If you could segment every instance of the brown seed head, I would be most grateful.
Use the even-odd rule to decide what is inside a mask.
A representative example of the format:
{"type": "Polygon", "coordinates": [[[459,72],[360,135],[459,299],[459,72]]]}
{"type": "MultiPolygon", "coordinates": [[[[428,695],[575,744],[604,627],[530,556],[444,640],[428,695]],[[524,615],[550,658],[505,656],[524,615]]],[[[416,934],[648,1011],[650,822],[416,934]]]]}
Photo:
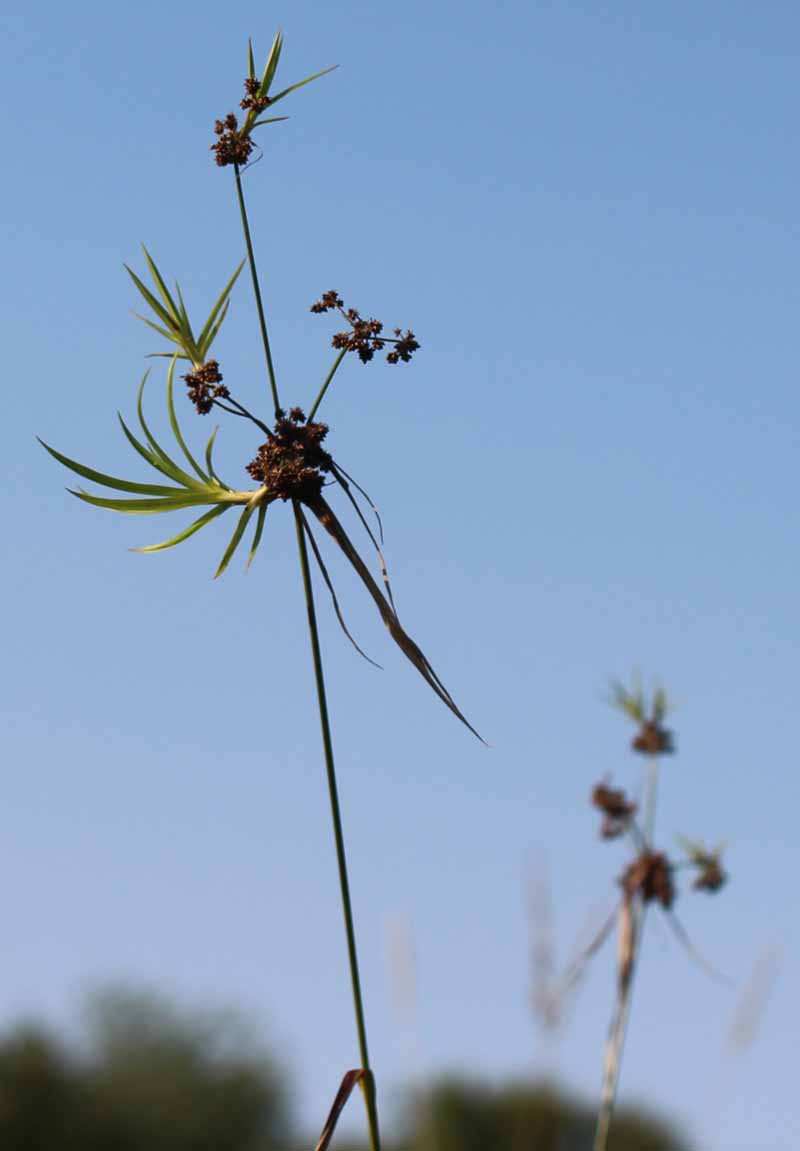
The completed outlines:
{"type": "Polygon", "coordinates": [[[332,346],[336,349],[356,352],[362,363],[369,363],[377,352],[383,350],[388,342],[394,346],[386,356],[388,363],[409,362],[414,351],[420,346],[410,329],[404,335],[401,328],[394,328],[394,337],[383,337],[383,323],[375,318],[364,319],[356,309],[352,307],[345,309],[343,301],[336,291],[327,291],[309,309],[314,313],[318,314],[337,309],[349,325],[351,329],[335,333],[332,338],[332,346]]]}
{"type": "Polygon", "coordinates": [[[672,867],[665,853],[644,850],[628,867],[621,878],[620,882],[627,897],[632,898],[637,892],[645,903],[656,900],[667,910],[671,908],[674,901],[675,893],[672,877],[672,867]]]}
{"type": "Polygon", "coordinates": [[[631,747],[639,753],[652,756],[674,753],[674,737],[672,732],[661,724],[660,720],[654,718],[645,721],[632,741],[631,747]]]}
{"type": "Polygon", "coordinates": [[[625,792],[621,789],[614,789],[602,782],[594,787],[591,796],[591,801],[593,805],[603,812],[604,816],[601,826],[600,834],[603,838],[608,839],[616,838],[626,830],[637,809],[636,803],[627,799],[625,792]]]}
{"type": "Polygon", "coordinates": [[[704,890],[710,893],[716,893],[729,879],[718,858],[712,857],[707,859],[699,870],[692,884],[694,890],[704,890]]]}
{"type": "Polygon", "coordinates": [[[199,414],[207,414],[212,409],[214,398],[227,398],[230,393],[226,386],[222,382],[223,378],[217,360],[210,360],[182,377],[187,385],[189,398],[196,408],[199,414]]]}
{"type": "Polygon", "coordinates": [[[339,309],[343,307],[343,302],[335,290],[324,292],[322,297],[313,304],[310,309],[312,313],[319,314],[326,312],[332,309],[339,309]]]}
{"type": "Polygon", "coordinates": [[[237,118],[233,113],[229,113],[223,120],[215,120],[214,131],[219,139],[209,147],[215,154],[215,161],[219,167],[235,163],[241,166],[247,162],[254,146],[248,135],[239,130],[237,118]]]}
{"type": "Polygon", "coordinates": [[[271,495],[282,500],[295,499],[306,503],[319,495],[324,483],[324,475],[331,470],[333,459],[321,446],[328,433],[327,425],[313,421],[307,422],[302,409],[292,408],[288,416],[280,410],[276,415],[274,435],[261,445],[255,458],[247,467],[248,472],[256,482],[266,485],[271,495]]]}
{"type": "Polygon", "coordinates": [[[260,95],[260,81],[256,78],[247,77],[244,82],[245,95],[240,104],[241,109],[252,110],[257,114],[266,109],[271,102],[268,96],[264,95],[260,95]]]}

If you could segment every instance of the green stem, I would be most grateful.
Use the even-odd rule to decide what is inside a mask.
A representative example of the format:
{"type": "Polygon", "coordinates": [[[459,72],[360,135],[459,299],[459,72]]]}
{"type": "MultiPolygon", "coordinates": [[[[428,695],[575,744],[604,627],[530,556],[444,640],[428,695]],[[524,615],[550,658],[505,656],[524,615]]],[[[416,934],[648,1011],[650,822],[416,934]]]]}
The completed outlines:
{"type": "Polygon", "coordinates": [[[657,756],[649,756],[648,761],[648,769],[644,816],[644,834],[647,848],[652,851],[654,834],[659,768],[659,762],[657,756]]]}
{"type": "Polygon", "coordinates": [[[349,349],[346,347],[340,351],[331,368],[308,414],[308,421],[312,420],[317,411],[334,376],[349,349]]]}
{"type": "MultiPolygon", "coordinates": [[[[632,1000],[633,984],[643,939],[647,908],[640,896],[635,896],[628,908],[624,906],[620,914],[629,914],[631,936],[629,944],[630,955],[620,976],[617,998],[606,1045],[603,1089],[592,1151],[606,1151],[616,1098],[632,1000]]],[[[649,757],[643,819],[644,851],[652,851],[656,812],[659,765],[657,757],[649,757]]]]}
{"type": "MultiPolygon", "coordinates": [[[[317,693],[339,877],[361,1068],[370,1070],[365,1023],[343,833],[342,827],[322,661],[310,569],[302,517],[299,506],[293,503],[300,561],[305,595],[317,693]]],[[[365,1080],[364,1090],[371,1151],[380,1151],[380,1142],[374,1085],[371,1076],[365,1080]]]]}
{"type": "Polygon", "coordinates": [[[277,413],[280,405],[265,316],[259,283],[243,192],[240,172],[238,164],[234,164],[235,179],[237,194],[253,287],[270,385],[274,407],[277,413]]]}

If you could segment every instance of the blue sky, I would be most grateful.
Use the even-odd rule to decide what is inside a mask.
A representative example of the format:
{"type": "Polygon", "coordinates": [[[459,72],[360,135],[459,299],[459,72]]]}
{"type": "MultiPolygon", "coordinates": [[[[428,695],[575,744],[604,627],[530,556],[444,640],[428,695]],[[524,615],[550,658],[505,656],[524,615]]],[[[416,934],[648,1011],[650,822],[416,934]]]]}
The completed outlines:
{"type": "MultiPolygon", "coordinates": [[[[164,537],[164,523],[86,509],[62,491],[68,477],[35,445],[34,434],[103,470],[141,475],[115,424],[116,409],[130,413],[150,340],[122,269],[144,241],[198,313],[209,306],[243,251],[231,178],[210,162],[211,122],[238,102],[248,35],[263,56],[279,23],[287,36],[280,77],[289,82],[334,62],[341,69],[293,97],[289,122],[266,130],[247,187],[282,396],[307,406],[328,366],[330,325],[307,310],[323,289],[418,335],[424,347],[409,367],[346,365],[324,407],[332,449],[380,503],[401,616],[492,748],[482,749],[446,712],[395,649],[347,570],[330,560],[353,631],[386,670],[365,666],[341,636],[320,589],[320,611],[374,1060],[389,1109],[414,1077],[452,1067],[496,1079],[555,1070],[587,1096],[596,1094],[613,979],[613,948],[596,962],[555,1051],[544,1048],[531,1017],[526,881],[535,860],[547,859],[561,960],[590,917],[613,903],[621,850],[599,842],[586,794],[601,775],[637,786],[626,723],[603,702],[609,676],[658,675],[676,698],[679,755],[664,766],[660,826],[666,848],[675,832],[726,840],[732,884],[717,901],[687,896],[678,911],[699,947],[743,985],[759,956],[777,948],[783,965],[753,1048],[733,1059],[724,1044],[741,992],[712,985],[660,927],[648,936],[620,1094],[677,1112],[705,1151],[796,1148],[794,1049],[798,1028],[796,874],[797,492],[798,8],[790,3],[553,3],[342,5],[240,3],[230,15],[201,0],[132,6],[35,4],[0,16],[6,52],[1,87],[9,172],[3,183],[6,421],[5,657],[0,672],[5,773],[0,900],[6,925],[0,1023],[29,1011],[67,1022],[85,988],[120,977],[169,989],[187,1002],[237,1003],[254,1015],[295,1078],[299,1114],[320,1118],[355,1051],[310,661],[290,518],[276,509],[252,572],[210,579],[230,529],[208,530],[164,556],[133,556],[126,549],[164,537]],[[386,938],[397,921],[408,925],[418,969],[415,1019],[394,1011],[386,938]]],[[[253,305],[243,279],[216,350],[238,395],[268,413],[253,305]]],[[[245,430],[225,424],[218,453],[232,475],[256,445],[245,430]]],[[[209,433],[187,407],[183,422],[197,444],[209,433]]]]}

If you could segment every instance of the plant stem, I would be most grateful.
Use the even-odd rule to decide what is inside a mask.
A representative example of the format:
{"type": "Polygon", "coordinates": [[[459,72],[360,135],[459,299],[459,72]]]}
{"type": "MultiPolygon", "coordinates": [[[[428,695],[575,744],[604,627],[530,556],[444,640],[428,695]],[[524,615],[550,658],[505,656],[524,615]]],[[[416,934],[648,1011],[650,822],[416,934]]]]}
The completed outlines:
{"type": "Polygon", "coordinates": [[[313,419],[335,374],[349,349],[346,347],[340,351],[331,368],[310,410],[307,418],[309,421],[313,419]]]}
{"type": "MultiPolygon", "coordinates": [[[[620,938],[617,998],[609,1029],[605,1050],[603,1086],[593,1147],[593,1151],[606,1151],[611,1122],[615,1105],[632,998],[633,985],[644,932],[647,908],[639,895],[634,895],[632,899],[624,900],[620,912],[620,938]]],[[[652,756],[649,761],[644,808],[644,851],[652,850],[657,798],[658,770],[658,759],[652,756]]]]}
{"type": "MultiPolygon", "coordinates": [[[[321,653],[309,563],[301,510],[298,505],[293,503],[300,560],[306,603],[328,785],[339,877],[361,1067],[368,1071],[370,1067],[353,919],[340,810],[321,653]]],[[[374,1084],[370,1074],[363,1082],[371,1151],[380,1151],[380,1142],[374,1084]]]]}
{"type": "Polygon", "coordinates": [[[254,292],[273,402],[276,413],[280,405],[266,322],[252,244],[240,173],[238,164],[234,164],[235,180],[238,200],[254,292]]]}

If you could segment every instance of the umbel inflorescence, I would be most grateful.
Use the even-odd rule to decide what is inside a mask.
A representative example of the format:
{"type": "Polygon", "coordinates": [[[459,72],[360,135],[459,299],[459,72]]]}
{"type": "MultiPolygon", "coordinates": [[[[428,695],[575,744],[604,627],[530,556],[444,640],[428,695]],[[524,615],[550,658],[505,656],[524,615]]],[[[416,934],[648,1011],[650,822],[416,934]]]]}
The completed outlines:
{"type": "MultiPolygon", "coordinates": [[[[709,892],[719,891],[727,879],[720,860],[721,849],[710,851],[685,839],[681,840],[685,853],[685,860],[674,863],[664,851],[656,851],[652,845],[653,810],[647,816],[650,827],[641,826],[637,821],[639,804],[628,797],[624,790],[611,787],[607,780],[602,780],[592,788],[591,802],[603,815],[599,834],[605,839],[614,839],[627,834],[636,852],[619,880],[625,900],[641,899],[642,903],[658,902],[666,911],[671,909],[676,897],[674,874],[680,866],[685,865],[696,871],[692,888],[709,892]]],[[[631,742],[632,750],[654,762],[662,755],[675,753],[674,733],[665,726],[667,699],[664,689],[656,689],[649,707],[639,684],[630,691],[617,682],[613,687],[615,705],[636,723],[636,731],[631,742]]],[[[654,803],[652,795],[648,802],[654,803]]]]}
{"type": "Polygon", "coordinates": [[[345,351],[355,351],[362,363],[370,363],[376,352],[383,351],[387,343],[393,345],[386,357],[387,363],[409,362],[413,354],[420,346],[411,330],[394,329],[392,338],[383,335],[384,323],[373,318],[365,320],[355,308],[345,308],[344,303],[335,290],[330,290],[312,305],[311,313],[320,314],[333,310],[338,311],[350,327],[333,335],[332,344],[334,348],[345,351]]]}
{"type": "MultiPolygon", "coordinates": [[[[172,347],[154,354],[169,358],[167,374],[167,415],[181,464],[158,442],[145,418],[142,399],[148,372],[140,384],[137,410],[141,432],[137,435],[120,416],[121,429],[132,447],[160,475],[158,484],[130,481],[92,469],[44,445],[55,458],[83,478],[126,495],[120,496],[95,495],[79,488],[72,493],[89,504],[125,513],[143,514],[206,508],[202,514],[170,539],[133,550],[145,552],[162,551],[181,543],[233,507],[239,510],[238,521],[215,574],[221,575],[238,549],[252,518],[255,525],[248,557],[249,567],[260,545],[267,510],[275,501],[294,504],[339,620],[350,639],[320,548],[312,532],[311,519],[315,518],[345,556],[375,604],[394,641],[448,708],[474,732],[417,644],[406,634],[397,617],[382,548],[382,526],[371,529],[367,517],[376,510],[361,486],[338,464],[327,447],[328,426],[313,418],[344,358],[351,352],[365,365],[386,348],[389,364],[408,363],[420,345],[411,329],[392,328],[393,335],[385,335],[383,323],[347,306],[336,291],[325,292],[311,307],[312,313],[338,312],[347,326],[331,338],[337,356],[307,415],[299,405],[285,411],[279,404],[265,326],[263,330],[274,403],[274,418],[256,416],[223,377],[219,360],[209,354],[228,312],[231,293],[245,261],[235,269],[199,331],[192,326],[179,286],[172,292],[147,249],[143,248],[152,288],[126,264],[127,270],[148,311],[139,317],[172,347]],[[216,429],[212,433],[200,458],[191,451],[182,432],[175,407],[174,376],[181,361],[188,366],[182,375],[190,402],[201,416],[216,410],[249,421],[261,434],[254,456],[243,466],[257,487],[243,490],[222,480],[213,459],[216,429]],[[337,489],[355,515],[378,559],[382,584],[376,581],[325,495],[327,488],[337,489]]],[[[253,129],[287,118],[261,114],[290,93],[333,69],[325,69],[273,95],[271,89],[283,40],[278,35],[261,79],[256,76],[250,47],[241,122],[232,112],[215,122],[214,160],[222,168],[233,164],[239,189],[240,170],[253,152],[253,129]]]]}
{"type": "Polygon", "coordinates": [[[332,472],[334,465],[331,455],[321,446],[328,433],[328,426],[320,422],[308,421],[302,409],[295,407],[287,414],[278,408],[273,433],[259,449],[257,455],[246,467],[251,477],[283,501],[295,499],[306,504],[321,496],[326,476],[332,472]]]}

